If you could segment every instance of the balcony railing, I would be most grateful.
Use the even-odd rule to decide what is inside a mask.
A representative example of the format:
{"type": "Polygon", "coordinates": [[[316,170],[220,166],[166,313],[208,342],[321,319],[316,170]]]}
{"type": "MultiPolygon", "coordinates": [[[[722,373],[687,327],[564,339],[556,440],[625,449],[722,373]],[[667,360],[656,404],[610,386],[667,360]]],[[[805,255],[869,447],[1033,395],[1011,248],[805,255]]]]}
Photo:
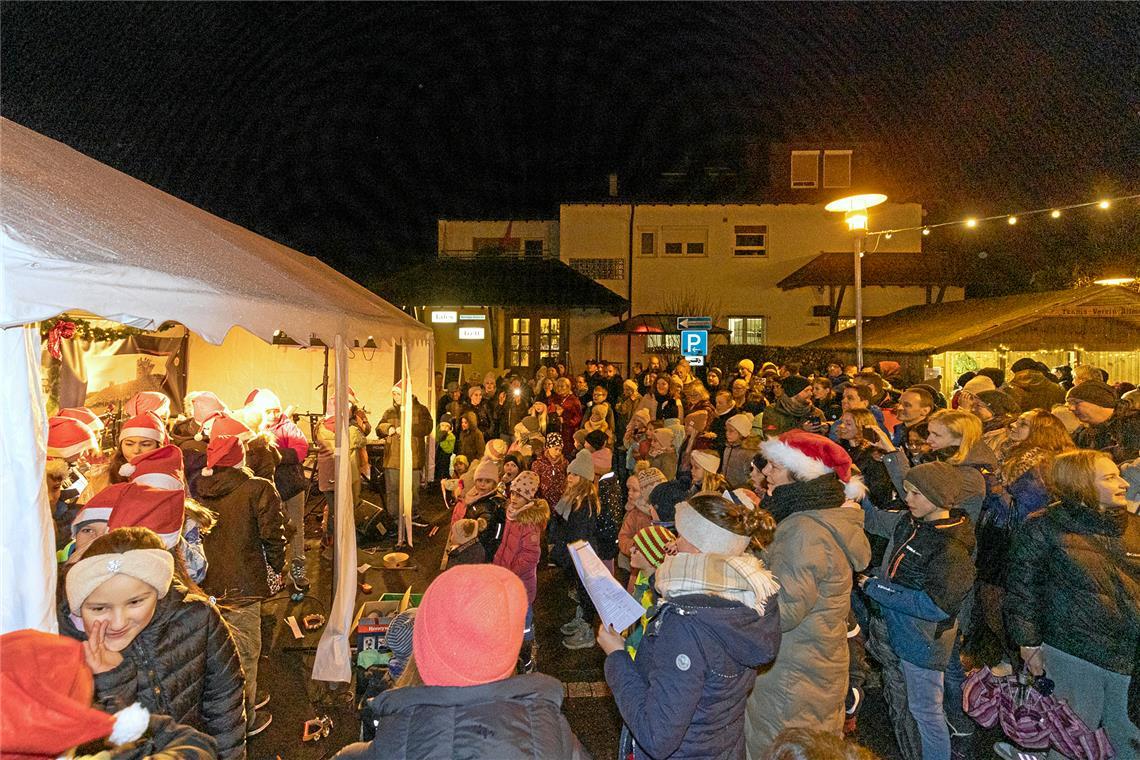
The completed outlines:
{"type": "Polygon", "coordinates": [[[441,258],[476,259],[483,258],[513,258],[554,259],[558,258],[557,252],[551,248],[544,246],[540,251],[533,248],[528,250],[521,248],[513,248],[485,247],[479,250],[471,250],[467,249],[459,250],[449,249],[437,252],[437,256],[441,258]]]}

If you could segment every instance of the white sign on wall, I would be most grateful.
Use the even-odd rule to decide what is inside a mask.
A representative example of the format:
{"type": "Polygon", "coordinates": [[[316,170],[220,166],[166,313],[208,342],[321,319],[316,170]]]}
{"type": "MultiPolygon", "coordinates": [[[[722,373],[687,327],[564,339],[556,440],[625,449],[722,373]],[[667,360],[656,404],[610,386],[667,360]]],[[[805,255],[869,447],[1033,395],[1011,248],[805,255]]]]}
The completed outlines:
{"type": "Polygon", "coordinates": [[[431,315],[431,322],[439,324],[449,324],[457,322],[457,311],[433,311],[431,315]]]}
{"type": "Polygon", "coordinates": [[[483,340],[485,336],[485,328],[481,326],[479,327],[459,327],[459,339],[464,340],[483,340]]]}

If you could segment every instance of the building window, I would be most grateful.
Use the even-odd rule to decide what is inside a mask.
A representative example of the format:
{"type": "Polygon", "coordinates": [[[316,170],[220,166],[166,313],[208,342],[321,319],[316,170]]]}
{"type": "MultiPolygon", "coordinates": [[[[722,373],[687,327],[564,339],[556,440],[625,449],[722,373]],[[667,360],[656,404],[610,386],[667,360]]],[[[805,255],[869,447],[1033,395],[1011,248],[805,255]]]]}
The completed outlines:
{"type": "Polygon", "coordinates": [[[656,232],[640,232],[640,255],[645,256],[652,256],[656,255],[656,232]]]}
{"type": "Polygon", "coordinates": [[[530,352],[531,344],[530,340],[531,318],[511,318],[510,348],[510,360],[511,366],[530,366],[530,352]]]}
{"type": "Polygon", "coordinates": [[[565,336],[563,332],[565,324],[560,317],[531,316],[511,318],[508,352],[509,367],[533,367],[545,360],[556,361],[564,359],[565,336]]]}
{"type": "Polygon", "coordinates": [[[571,258],[568,263],[574,270],[594,280],[624,280],[624,272],[625,260],[621,258],[571,258]]]}
{"type": "Polygon", "coordinates": [[[735,243],[733,252],[735,256],[766,256],[767,230],[767,225],[736,225],[734,230],[735,234],[735,243]]]}
{"type": "Polygon", "coordinates": [[[543,256],[544,246],[544,241],[540,239],[534,240],[524,240],[524,255],[529,258],[540,258],[543,256]]]}
{"type": "Polygon", "coordinates": [[[665,254],[670,255],[704,256],[706,252],[708,233],[706,227],[663,227],[662,232],[665,254]]]}
{"type": "Polygon", "coordinates": [[[823,187],[828,188],[845,188],[851,186],[851,172],[852,150],[825,150],[823,158],[823,187]]]}
{"type": "Polygon", "coordinates": [[[811,151],[795,150],[791,152],[791,188],[815,188],[819,186],[819,158],[820,152],[816,150],[811,151]]]}
{"type": "Polygon", "coordinates": [[[680,334],[674,334],[668,335],[652,334],[646,336],[646,348],[648,351],[659,350],[680,350],[680,334]]]}
{"type": "Polygon", "coordinates": [[[764,345],[766,340],[766,317],[760,316],[752,316],[748,317],[729,317],[727,321],[730,334],[730,343],[740,345],[764,345]]]}
{"type": "Polygon", "coordinates": [[[518,253],[521,246],[521,240],[517,238],[487,238],[473,237],[472,242],[472,250],[478,254],[491,255],[500,255],[506,253],[518,253]]]}

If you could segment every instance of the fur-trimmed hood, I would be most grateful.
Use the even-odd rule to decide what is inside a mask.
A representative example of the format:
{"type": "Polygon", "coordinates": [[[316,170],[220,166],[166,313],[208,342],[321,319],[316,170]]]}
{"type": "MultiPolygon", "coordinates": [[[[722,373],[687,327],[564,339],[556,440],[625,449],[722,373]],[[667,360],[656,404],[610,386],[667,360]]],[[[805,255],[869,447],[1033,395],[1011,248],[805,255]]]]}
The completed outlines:
{"type": "Polygon", "coordinates": [[[544,525],[549,522],[550,514],[550,508],[547,501],[541,498],[537,498],[526,504],[512,519],[510,516],[510,509],[508,505],[508,519],[519,524],[530,525],[544,525]]]}

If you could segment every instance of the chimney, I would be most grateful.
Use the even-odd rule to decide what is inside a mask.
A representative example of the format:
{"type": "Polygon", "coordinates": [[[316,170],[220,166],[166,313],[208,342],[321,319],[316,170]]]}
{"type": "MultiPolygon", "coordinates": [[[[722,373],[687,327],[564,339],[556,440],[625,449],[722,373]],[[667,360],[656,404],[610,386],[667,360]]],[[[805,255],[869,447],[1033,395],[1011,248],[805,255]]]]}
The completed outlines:
{"type": "Polygon", "coordinates": [[[609,196],[615,199],[618,195],[618,177],[617,173],[610,173],[608,177],[609,196]]]}

